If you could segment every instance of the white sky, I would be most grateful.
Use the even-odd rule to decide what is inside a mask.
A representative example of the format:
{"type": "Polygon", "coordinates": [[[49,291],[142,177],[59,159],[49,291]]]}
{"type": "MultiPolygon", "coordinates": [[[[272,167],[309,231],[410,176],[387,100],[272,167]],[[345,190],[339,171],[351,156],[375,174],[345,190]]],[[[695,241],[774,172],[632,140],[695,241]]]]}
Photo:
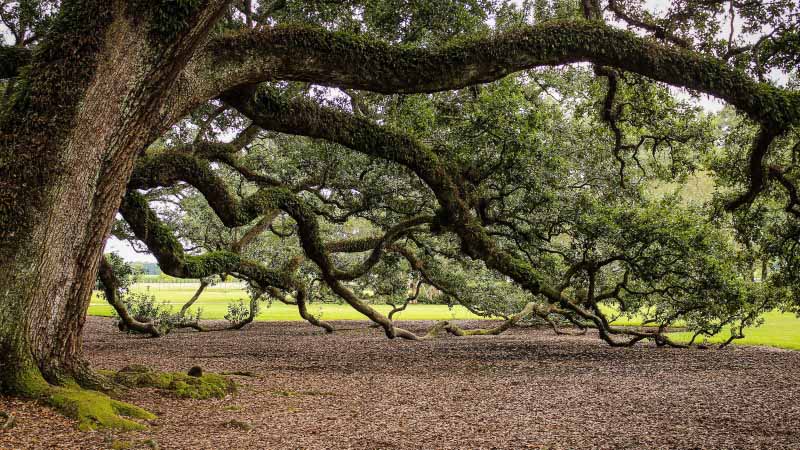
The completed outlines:
{"type": "Polygon", "coordinates": [[[105,247],[104,253],[108,253],[112,252],[117,254],[126,260],[132,262],[156,262],[156,259],[150,253],[144,254],[135,252],[131,246],[127,241],[121,241],[111,235],[108,240],[105,247]]]}

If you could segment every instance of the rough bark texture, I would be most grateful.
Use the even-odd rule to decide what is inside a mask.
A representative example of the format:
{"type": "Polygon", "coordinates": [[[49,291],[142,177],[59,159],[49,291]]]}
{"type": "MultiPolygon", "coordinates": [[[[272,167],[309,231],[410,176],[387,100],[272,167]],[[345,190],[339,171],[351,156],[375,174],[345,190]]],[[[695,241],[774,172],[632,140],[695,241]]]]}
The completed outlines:
{"type": "Polygon", "coordinates": [[[151,25],[127,14],[125,2],[64,2],[51,37],[34,55],[30,74],[20,85],[0,124],[3,138],[0,147],[0,178],[4,192],[0,198],[1,236],[0,279],[4,279],[0,293],[0,349],[4,356],[0,368],[0,390],[34,394],[44,385],[41,375],[50,383],[62,383],[71,378],[83,383],[89,375],[80,355],[82,329],[103,245],[138,152],[163,130],[164,92],[170,88],[185,61],[203,37],[221,9],[209,7],[186,21],[186,31],[164,45],[153,39],[151,25]]]}

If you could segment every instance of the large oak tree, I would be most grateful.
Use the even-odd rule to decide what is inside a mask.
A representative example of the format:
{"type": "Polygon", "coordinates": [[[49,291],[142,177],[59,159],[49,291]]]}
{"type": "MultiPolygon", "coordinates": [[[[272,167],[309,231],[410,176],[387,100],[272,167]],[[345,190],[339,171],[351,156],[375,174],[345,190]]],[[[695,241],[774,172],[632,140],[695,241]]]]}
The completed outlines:
{"type": "MultiPolygon", "coordinates": [[[[770,185],[783,186],[788,194],[795,192],[791,178],[781,167],[764,167],[772,145],[800,123],[800,94],[763,82],[763,66],[786,67],[796,63],[796,34],[787,23],[770,23],[775,32],[752,45],[721,44],[707,24],[693,19],[721,9],[722,2],[680,2],[664,21],[618,2],[584,1],[582,15],[466,35],[441,44],[409,20],[387,20],[406,11],[391,2],[274,2],[253,8],[251,2],[207,0],[67,1],[40,3],[39,22],[12,21],[16,46],[0,46],[0,78],[5,80],[0,126],[0,391],[35,395],[50,385],[74,380],[86,386],[98,382],[81,357],[81,334],[103,247],[118,209],[139,239],[146,243],[166,272],[185,278],[234,272],[265,287],[302,290],[285,270],[270,270],[227,250],[187,256],[137,190],[186,182],[200,190],[226,226],[240,226],[278,209],[296,221],[305,257],[316,263],[325,282],[334,292],[383,327],[387,335],[415,338],[356,297],[341,281],[349,278],[331,262],[332,243],[323,243],[313,211],[288,186],[264,187],[242,201],[233,200],[207,169],[211,161],[232,164],[225,148],[192,149],[192,153],[146,154],[146,149],[180,120],[214,99],[233,107],[263,129],[324,139],[409,168],[430,190],[438,203],[437,215],[405,226],[434,222],[456,234],[462,252],[516,282],[521,287],[597,326],[610,343],[614,332],[597,313],[570,299],[563,290],[546,283],[540,267],[501,248],[487,231],[479,203],[467,190],[461,175],[424,142],[352,114],[326,108],[312,102],[283,99],[271,89],[257,89],[259,82],[292,81],[385,94],[438,92],[494,81],[521,70],[583,62],[594,64],[597,75],[607,80],[609,94],[601,115],[616,133],[619,110],[613,99],[621,72],[719,97],[740,111],[755,127],[744,174],[748,189],[726,205],[731,209],[750,203],[770,185]],[[284,20],[283,11],[294,8],[304,17],[322,22],[316,26],[284,20]],[[360,35],[352,29],[362,19],[374,18],[375,34],[360,35]],[[405,34],[422,34],[413,46],[388,32],[406,27],[405,34]],[[614,19],[619,26],[604,22],[604,14],[614,19]]],[[[765,12],[746,1],[732,5],[756,27],[794,8],[790,2],[765,12]]],[[[487,6],[480,2],[446,2],[458,12],[487,6]]],[[[391,238],[364,247],[379,254],[391,238]]],[[[798,198],[788,195],[790,208],[798,198]]]]}

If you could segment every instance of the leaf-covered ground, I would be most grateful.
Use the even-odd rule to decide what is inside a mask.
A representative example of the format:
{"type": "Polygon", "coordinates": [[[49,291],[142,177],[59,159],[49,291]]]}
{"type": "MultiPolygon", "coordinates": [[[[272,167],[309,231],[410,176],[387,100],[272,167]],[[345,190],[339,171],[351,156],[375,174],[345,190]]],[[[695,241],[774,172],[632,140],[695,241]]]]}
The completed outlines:
{"type": "MultiPolygon", "coordinates": [[[[162,339],[145,339],[116,333],[109,319],[89,318],[85,349],[95,368],[118,369],[129,364],[144,364],[164,371],[184,371],[196,364],[211,372],[251,372],[254,376],[232,375],[240,386],[238,394],[214,400],[180,400],[150,389],[134,389],[125,398],[159,415],[146,432],[78,432],[71,420],[34,403],[0,397],[0,410],[15,414],[17,426],[0,432],[0,448],[183,448],[188,449],[299,448],[800,448],[800,384],[796,375],[800,365],[800,352],[754,347],[736,347],[723,350],[684,350],[649,348],[612,349],[592,337],[563,337],[545,330],[517,329],[499,337],[445,338],[426,342],[390,341],[363,322],[338,323],[343,330],[327,337],[306,323],[256,323],[244,331],[216,333],[177,332],[162,339]]],[[[426,323],[410,322],[403,325],[418,330],[426,323]]]]}

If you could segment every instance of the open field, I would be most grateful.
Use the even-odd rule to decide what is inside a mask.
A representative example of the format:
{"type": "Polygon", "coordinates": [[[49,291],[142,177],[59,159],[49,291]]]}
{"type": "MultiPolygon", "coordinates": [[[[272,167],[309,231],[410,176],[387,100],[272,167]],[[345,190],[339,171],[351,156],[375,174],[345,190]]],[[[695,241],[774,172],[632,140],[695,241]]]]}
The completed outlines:
{"type": "MultiPolygon", "coordinates": [[[[764,345],[782,348],[800,350],[800,318],[794,315],[775,311],[764,315],[764,325],[746,330],[744,339],[735,341],[737,345],[764,345]]],[[[207,289],[196,304],[202,311],[202,318],[211,320],[223,318],[227,311],[227,304],[232,301],[249,298],[242,288],[220,287],[215,286],[207,289]]],[[[479,318],[460,306],[449,308],[445,305],[431,305],[415,304],[408,307],[406,311],[396,314],[397,320],[465,320],[479,318]]],[[[157,300],[167,302],[176,310],[192,296],[198,286],[190,284],[142,283],[134,288],[140,292],[151,292],[157,300]]],[[[364,316],[345,304],[326,304],[312,303],[309,307],[309,311],[325,320],[363,320],[364,316]]],[[[283,321],[302,320],[295,307],[274,301],[269,307],[264,307],[257,319],[261,321],[283,321]]],[[[89,315],[108,316],[112,315],[112,309],[103,298],[95,295],[89,310],[89,315]]],[[[729,336],[727,332],[717,336],[709,342],[721,342],[729,336]]],[[[374,305],[377,309],[385,313],[391,308],[386,305],[374,305]]],[[[674,335],[678,339],[690,339],[687,333],[678,333],[674,335]]],[[[635,325],[634,322],[627,321],[623,325],[635,325]]]]}
{"type": "MultiPolygon", "coordinates": [[[[793,314],[774,311],[764,314],[764,324],[758,327],[754,327],[745,329],[745,338],[740,340],[734,341],[737,345],[763,345],[796,350],[800,350],[800,318],[793,314]]],[[[708,342],[722,342],[730,336],[730,333],[726,331],[715,336],[708,342]]],[[[677,333],[675,338],[686,340],[691,338],[690,333],[677,333]]]]}
{"type": "MultiPolygon", "coordinates": [[[[152,448],[156,443],[160,449],[343,448],[611,448],[800,449],[800,385],[796,380],[800,352],[741,346],[718,350],[691,350],[656,348],[648,344],[631,348],[609,348],[593,334],[585,336],[554,336],[549,330],[515,329],[501,336],[462,338],[447,336],[431,341],[413,342],[388,339],[365,322],[336,323],[350,330],[328,335],[303,322],[259,322],[242,331],[212,333],[176,332],[157,340],[118,333],[108,319],[89,318],[83,348],[92,365],[99,369],[117,369],[130,364],[144,364],[159,370],[184,371],[197,364],[209,371],[248,371],[257,376],[235,376],[240,392],[220,400],[180,400],[150,389],[134,389],[122,397],[159,415],[146,432],[78,432],[72,421],[36,403],[0,397],[0,410],[16,412],[17,427],[0,432],[0,448],[56,448],[65,449],[152,448]],[[251,431],[230,426],[232,419],[249,426],[251,431]]],[[[400,325],[419,332],[431,322],[405,322],[400,325]]],[[[479,322],[461,323],[466,327],[482,326],[479,322]]]]}
{"type": "MultiPolygon", "coordinates": [[[[201,318],[210,320],[223,319],[227,311],[227,304],[241,299],[247,303],[249,297],[242,288],[228,288],[210,287],[205,290],[192,309],[202,308],[201,318]]],[[[432,320],[477,319],[478,317],[459,305],[450,308],[446,305],[418,305],[411,305],[404,311],[394,316],[400,320],[432,320]]],[[[158,301],[163,301],[169,304],[174,310],[178,310],[196,291],[198,285],[184,284],[147,284],[135,285],[134,290],[138,292],[148,292],[154,295],[158,301]]],[[[329,304],[311,303],[308,311],[324,320],[364,320],[365,317],[346,304],[329,304]]],[[[257,320],[262,321],[283,321],[302,320],[295,306],[273,301],[269,306],[265,301],[257,320]]],[[[89,315],[111,316],[114,310],[103,298],[95,293],[89,311],[89,315]]],[[[387,305],[375,305],[376,309],[386,313],[392,309],[387,305]]]]}

